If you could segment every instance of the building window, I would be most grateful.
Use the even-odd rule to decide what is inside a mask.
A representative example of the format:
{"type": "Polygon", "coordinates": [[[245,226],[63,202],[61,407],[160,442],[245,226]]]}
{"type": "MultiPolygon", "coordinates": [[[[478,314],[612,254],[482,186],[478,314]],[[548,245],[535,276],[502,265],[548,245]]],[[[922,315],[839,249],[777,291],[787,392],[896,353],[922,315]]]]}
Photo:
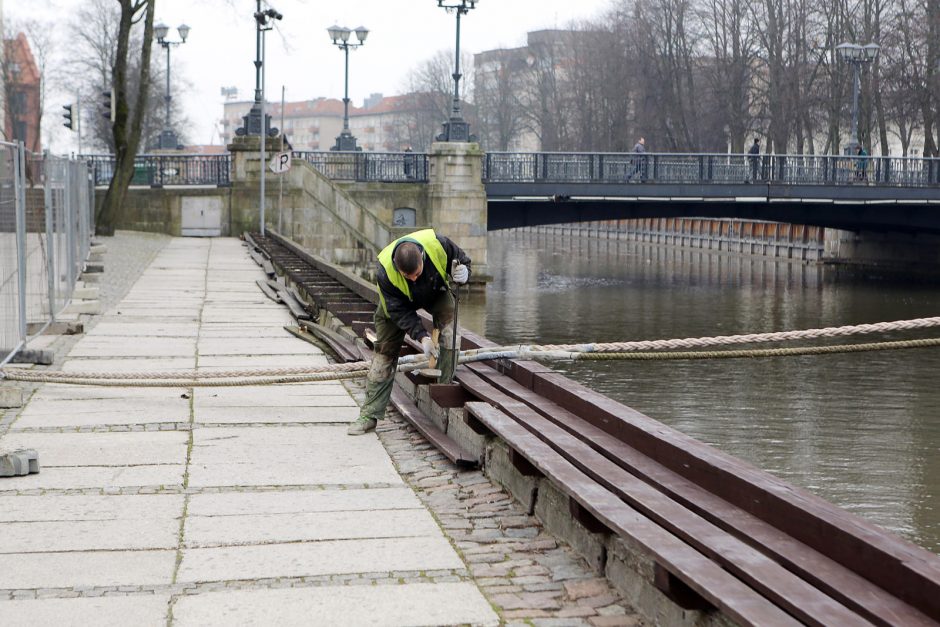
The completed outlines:
{"type": "Polygon", "coordinates": [[[21,120],[15,120],[13,123],[13,139],[25,142],[27,141],[27,129],[26,122],[21,120]]]}

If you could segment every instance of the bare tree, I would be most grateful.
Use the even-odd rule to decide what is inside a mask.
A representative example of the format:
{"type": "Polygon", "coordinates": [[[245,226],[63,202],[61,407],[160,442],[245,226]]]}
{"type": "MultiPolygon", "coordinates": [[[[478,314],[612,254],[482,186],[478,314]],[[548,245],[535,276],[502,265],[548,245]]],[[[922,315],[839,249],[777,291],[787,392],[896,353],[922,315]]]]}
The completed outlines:
{"type": "Polygon", "coordinates": [[[501,49],[480,55],[475,58],[474,70],[476,81],[474,88],[475,102],[479,123],[480,142],[484,149],[507,151],[523,129],[524,122],[518,94],[525,88],[524,81],[528,58],[525,49],[501,49]]]}
{"type": "Polygon", "coordinates": [[[114,174],[97,215],[96,227],[98,234],[111,235],[114,231],[114,222],[127,194],[127,190],[134,174],[134,163],[139,147],[150,86],[150,67],[154,17],[156,0],[118,0],[121,9],[116,48],[112,73],[112,85],[114,90],[115,119],[112,125],[115,160],[114,174]],[[131,96],[129,92],[130,46],[132,28],[143,21],[142,42],[139,69],[137,75],[136,107],[131,111],[131,96]]]}

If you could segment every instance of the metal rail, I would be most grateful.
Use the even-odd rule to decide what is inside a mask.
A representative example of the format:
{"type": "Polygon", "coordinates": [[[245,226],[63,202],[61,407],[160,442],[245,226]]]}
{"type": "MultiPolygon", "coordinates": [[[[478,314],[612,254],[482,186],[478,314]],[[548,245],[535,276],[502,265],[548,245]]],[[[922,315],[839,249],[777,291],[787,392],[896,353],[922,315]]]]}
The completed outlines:
{"type": "MultiPolygon", "coordinates": [[[[464,409],[464,422],[477,433],[498,436],[512,448],[511,460],[521,474],[545,477],[567,495],[573,517],[603,541],[609,535],[625,537],[654,563],[653,585],[685,608],[716,609],[740,624],[841,624],[926,625],[940,622],[940,558],[810,494],[693,439],[534,362],[502,360],[459,366],[455,386],[432,385],[428,394],[442,406],[464,409]]],[[[255,238],[316,303],[347,323],[361,338],[371,322],[374,288],[326,263],[302,252],[281,237],[255,238]]],[[[455,462],[468,462],[469,457],[399,390],[392,402],[432,443],[455,462]]],[[[492,341],[461,329],[461,350],[492,347],[492,341]]],[[[423,383],[410,375],[411,384],[423,383]]]]}
{"type": "Polygon", "coordinates": [[[306,161],[325,176],[333,180],[364,182],[423,183],[428,181],[429,157],[424,153],[402,152],[381,153],[377,152],[294,151],[292,156],[306,161]]]}
{"type": "MultiPolygon", "coordinates": [[[[152,187],[175,186],[208,186],[225,187],[231,185],[231,175],[232,159],[230,153],[212,155],[198,154],[180,154],[138,155],[134,162],[134,174],[130,185],[144,185],[152,187]]],[[[115,160],[114,155],[83,155],[79,157],[92,164],[95,186],[108,186],[114,174],[115,160]]]]}
{"type": "Polygon", "coordinates": [[[490,152],[484,156],[483,181],[489,183],[580,183],[713,184],[770,183],[793,185],[871,185],[905,187],[940,187],[940,158],[862,157],[830,155],[776,155],[653,153],[511,153],[490,152]]]}

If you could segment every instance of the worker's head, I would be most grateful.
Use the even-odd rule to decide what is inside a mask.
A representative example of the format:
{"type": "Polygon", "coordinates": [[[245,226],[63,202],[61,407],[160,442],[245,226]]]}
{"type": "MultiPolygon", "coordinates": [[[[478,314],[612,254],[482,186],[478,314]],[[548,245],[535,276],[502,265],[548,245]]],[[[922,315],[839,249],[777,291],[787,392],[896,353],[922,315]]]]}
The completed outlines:
{"type": "Polygon", "coordinates": [[[394,252],[393,259],[394,265],[403,276],[410,281],[414,281],[422,274],[423,268],[423,250],[414,242],[406,241],[397,246],[394,252]]]}

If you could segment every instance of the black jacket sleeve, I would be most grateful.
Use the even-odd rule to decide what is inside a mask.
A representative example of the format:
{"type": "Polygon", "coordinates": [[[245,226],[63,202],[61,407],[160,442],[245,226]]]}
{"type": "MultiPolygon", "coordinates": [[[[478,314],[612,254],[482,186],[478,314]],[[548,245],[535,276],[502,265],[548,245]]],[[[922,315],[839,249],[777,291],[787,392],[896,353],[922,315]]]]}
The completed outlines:
{"type": "Polygon", "coordinates": [[[444,236],[438,235],[437,238],[447,255],[447,259],[446,270],[449,277],[454,259],[456,259],[459,264],[468,266],[468,272],[470,269],[471,260],[465,252],[451,240],[444,236]]]}

